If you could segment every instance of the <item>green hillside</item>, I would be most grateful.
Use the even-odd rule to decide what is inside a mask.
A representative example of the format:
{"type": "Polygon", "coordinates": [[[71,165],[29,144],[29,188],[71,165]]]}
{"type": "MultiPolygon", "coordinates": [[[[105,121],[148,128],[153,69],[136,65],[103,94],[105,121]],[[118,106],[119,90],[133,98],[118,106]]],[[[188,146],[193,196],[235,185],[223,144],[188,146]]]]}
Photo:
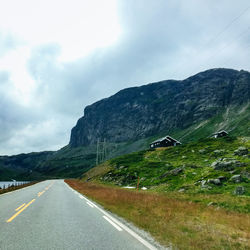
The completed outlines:
{"type": "Polygon", "coordinates": [[[233,194],[239,185],[242,189],[242,194],[249,196],[250,194],[249,186],[250,170],[250,157],[249,152],[250,142],[249,138],[242,138],[227,137],[216,139],[202,139],[198,141],[185,144],[175,147],[165,148],[161,148],[153,150],[146,150],[118,157],[110,160],[88,171],[83,177],[84,180],[93,180],[105,183],[121,186],[136,186],[139,178],[140,180],[140,187],[164,191],[174,191],[192,193],[224,193],[233,194]]]}

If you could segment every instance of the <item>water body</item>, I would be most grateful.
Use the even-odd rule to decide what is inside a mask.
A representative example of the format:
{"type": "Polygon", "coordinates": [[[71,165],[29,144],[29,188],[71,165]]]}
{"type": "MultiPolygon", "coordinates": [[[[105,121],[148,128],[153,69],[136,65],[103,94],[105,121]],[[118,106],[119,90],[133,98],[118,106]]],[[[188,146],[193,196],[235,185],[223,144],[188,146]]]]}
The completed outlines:
{"type": "Polygon", "coordinates": [[[28,181],[0,181],[0,188],[3,189],[3,188],[7,188],[13,185],[13,186],[17,186],[22,185],[30,182],[28,181]]]}

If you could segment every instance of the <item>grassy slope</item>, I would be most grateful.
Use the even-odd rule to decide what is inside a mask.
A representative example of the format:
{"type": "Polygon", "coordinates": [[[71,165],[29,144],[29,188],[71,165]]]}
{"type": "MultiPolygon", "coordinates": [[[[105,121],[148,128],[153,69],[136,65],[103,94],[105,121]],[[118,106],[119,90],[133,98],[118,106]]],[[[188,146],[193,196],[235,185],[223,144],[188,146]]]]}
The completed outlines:
{"type": "Polygon", "coordinates": [[[229,179],[234,175],[241,174],[247,172],[250,173],[250,159],[246,156],[240,156],[234,155],[234,151],[241,146],[250,148],[250,141],[246,138],[238,138],[227,137],[218,139],[205,139],[176,147],[159,149],[152,151],[142,151],[118,157],[110,160],[101,165],[90,170],[83,175],[83,180],[94,180],[99,182],[121,186],[129,185],[135,187],[140,176],[140,187],[144,186],[152,190],[160,192],[167,192],[171,195],[173,194],[181,199],[188,199],[193,201],[206,203],[213,202],[218,205],[226,208],[244,212],[250,212],[249,198],[236,204],[232,194],[237,186],[242,186],[246,188],[245,196],[250,197],[249,183],[249,179],[243,174],[242,183],[234,183],[229,179]],[[214,170],[211,164],[221,158],[234,159],[244,164],[240,167],[235,167],[230,171],[214,170]],[[223,175],[225,178],[219,186],[211,183],[206,184],[206,188],[202,188],[201,181],[218,178],[223,175]],[[175,175],[170,172],[178,168],[184,169],[175,175]],[[203,194],[208,195],[206,199],[203,194]]]}

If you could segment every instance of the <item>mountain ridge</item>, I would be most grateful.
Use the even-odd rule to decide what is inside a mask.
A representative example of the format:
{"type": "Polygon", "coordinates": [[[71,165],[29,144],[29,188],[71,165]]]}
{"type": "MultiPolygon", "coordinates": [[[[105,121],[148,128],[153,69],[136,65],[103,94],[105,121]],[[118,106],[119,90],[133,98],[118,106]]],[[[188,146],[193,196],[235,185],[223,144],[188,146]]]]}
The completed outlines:
{"type": "Polygon", "coordinates": [[[197,122],[210,118],[219,113],[220,109],[249,102],[250,96],[250,73],[243,70],[239,71],[230,69],[223,69],[217,68],[204,71],[181,81],[175,80],[167,80],[131,88],[124,89],[111,96],[86,107],[84,111],[84,116],[79,119],[76,125],[72,130],[69,144],[71,147],[86,146],[90,144],[95,144],[99,138],[105,138],[111,142],[122,142],[130,140],[144,138],[156,134],[165,130],[167,133],[176,128],[183,129],[197,122]]]}

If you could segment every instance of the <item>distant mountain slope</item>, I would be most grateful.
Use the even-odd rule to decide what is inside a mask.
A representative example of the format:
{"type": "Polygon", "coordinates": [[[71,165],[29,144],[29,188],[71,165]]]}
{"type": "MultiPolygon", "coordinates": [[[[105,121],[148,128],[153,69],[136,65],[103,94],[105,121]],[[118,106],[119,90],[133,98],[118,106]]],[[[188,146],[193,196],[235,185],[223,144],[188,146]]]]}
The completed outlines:
{"type": "Polygon", "coordinates": [[[235,112],[239,112],[243,108],[247,109],[250,97],[250,73],[242,70],[238,71],[230,69],[212,69],[200,73],[185,80],[181,81],[168,80],[137,87],[125,89],[110,97],[97,102],[85,108],[84,116],[78,120],[76,125],[72,130],[69,146],[73,147],[86,146],[96,143],[98,138],[105,138],[109,142],[120,142],[133,141],[163,133],[169,133],[178,130],[186,130],[191,126],[208,120],[223,113],[230,115],[226,119],[231,120],[238,117],[235,112]],[[234,110],[234,112],[229,112],[229,110],[234,110]]]}
{"type": "Polygon", "coordinates": [[[35,170],[40,167],[44,161],[45,161],[51,156],[52,156],[54,152],[49,151],[45,151],[43,152],[24,154],[22,154],[10,156],[0,156],[0,181],[6,181],[11,179],[26,180],[37,180],[46,178],[46,174],[40,171],[35,170]]]}

